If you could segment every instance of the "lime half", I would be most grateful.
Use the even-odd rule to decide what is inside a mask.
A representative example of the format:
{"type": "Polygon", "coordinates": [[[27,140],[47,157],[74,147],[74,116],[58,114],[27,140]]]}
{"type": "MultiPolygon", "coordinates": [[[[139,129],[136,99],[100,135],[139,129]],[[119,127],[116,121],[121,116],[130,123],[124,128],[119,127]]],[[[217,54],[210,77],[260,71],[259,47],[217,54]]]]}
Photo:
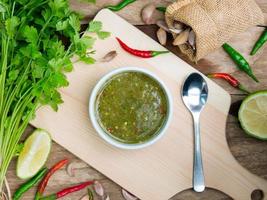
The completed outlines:
{"type": "Polygon", "coordinates": [[[19,155],[17,165],[17,176],[22,179],[26,179],[31,177],[35,175],[43,166],[45,163],[48,157],[51,147],[51,138],[49,133],[44,130],[40,129],[37,129],[28,137],[24,144],[24,146],[22,150],[19,155]]]}
{"type": "Polygon", "coordinates": [[[267,140],[267,90],[263,91],[259,91],[254,93],[250,95],[246,98],[243,101],[239,110],[238,116],[242,127],[245,131],[246,133],[259,139],[266,140],[267,140]]]}

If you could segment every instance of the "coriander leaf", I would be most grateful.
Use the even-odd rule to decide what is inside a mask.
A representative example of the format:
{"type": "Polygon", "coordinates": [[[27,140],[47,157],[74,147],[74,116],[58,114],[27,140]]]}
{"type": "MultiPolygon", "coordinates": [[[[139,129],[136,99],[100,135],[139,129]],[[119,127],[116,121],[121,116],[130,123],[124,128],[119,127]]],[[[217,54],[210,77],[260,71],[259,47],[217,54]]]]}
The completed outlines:
{"type": "Polygon", "coordinates": [[[92,37],[88,36],[85,36],[81,38],[77,37],[74,38],[74,42],[75,46],[76,54],[80,56],[81,57],[85,56],[86,54],[87,49],[91,49],[92,48],[94,43],[96,39],[92,37]]]}
{"type": "Polygon", "coordinates": [[[98,32],[97,33],[98,37],[103,40],[104,39],[108,38],[111,34],[109,33],[111,32],[100,31],[98,32]]]}
{"type": "Polygon", "coordinates": [[[26,41],[30,43],[34,43],[36,44],[38,40],[39,36],[38,37],[37,29],[32,26],[31,27],[27,25],[23,30],[23,35],[26,39],[26,41]]]}
{"type": "Polygon", "coordinates": [[[89,27],[87,31],[90,32],[97,32],[101,31],[102,27],[102,23],[99,21],[92,21],[89,23],[89,27]]]}
{"type": "Polygon", "coordinates": [[[20,22],[18,17],[14,16],[6,20],[5,25],[7,33],[11,38],[13,38],[16,31],[16,29],[20,22]]]}
{"type": "Polygon", "coordinates": [[[87,64],[94,64],[95,63],[95,59],[89,56],[82,56],[84,57],[80,57],[80,61],[82,61],[87,64]]]}
{"type": "Polygon", "coordinates": [[[59,72],[58,73],[54,73],[52,76],[51,74],[49,82],[52,86],[55,86],[56,88],[61,87],[65,87],[69,85],[69,84],[65,75],[59,72]]]}
{"type": "Polygon", "coordinates": [[[83,43],[86,47],[86,49],[92,49],[95,41],[96,41],[96,39],[92,37],[89,36],[85,36],[80,39],[81,43],[83,43]]]}
{"type": "Polygon", "coordinates": [[[42,17],[43,15],[44,21],[48,21],[51,16],[52,16],[52,12],[50,8],[45,8],[41,13],[42,17]]]}
{"type": "Polygon", "coordinates": [[[65,13],[65,8],[69,7],[67,5],[67,1],[65,0],[50,0],[48,4],[51,9],[52,13],[52,15],[59,17],[63,17],[65,13]]]}
{"type": "Polygon", "coordinates": [[[44,74],[44,73],[46,69],[47,64],[48,64],[46,59],[43,57],[41,57],[37,59],[32,63],[31,67],[32,65],[32,74],[33,78],[43,78],[44,74]]]}
{"type": "Polygon", "coordinates": [[[70,59],[71,58],[66,57],[64,60],[63,70],[66,72],[71,72],[73,69],[73,65],[70,59]]]}
{"type": "Polygon", "coordinates": [[[80,21],[78,17],[78,16],[73,14],[73,16],[72,14],[69,18],[69,23],[71,27],[76,31],[74,32],[79,32],[80,30],[80,21]]]}
{"type": "Polygon", "coordinates": [[[56,29],[57,31],[61,31],[67,28],[68,26],[68,20],[64,20],[66,21],[58,21],[58,23],[56,25],[56,29]]]}
{"type": "Polygon", "coordinates": [[[57,111],[58,109],[58,104],[64,103],[63,102],[63,101],[59,92],[55,91],[52,96],[51,98],[52,102],[51,100],[50,105],[51,106],[53,110],[57,111]]]}
{"type": "Polygon", "coordinates": [[[19,70],[13,70],[11,71],[10,71],[8,75],[8,79],[9,81],[13,81],[17,79],[19,72],[19,70]]]}
{"type": "Polygon", "coordinates": [[[20,48],[20,53],[22,53],[22,55],[26,56],[24,57],[35,59],[42,56],[42,55],[38,50],[37,46],[35,45],[30,44],[25,47],[20,48]]]}

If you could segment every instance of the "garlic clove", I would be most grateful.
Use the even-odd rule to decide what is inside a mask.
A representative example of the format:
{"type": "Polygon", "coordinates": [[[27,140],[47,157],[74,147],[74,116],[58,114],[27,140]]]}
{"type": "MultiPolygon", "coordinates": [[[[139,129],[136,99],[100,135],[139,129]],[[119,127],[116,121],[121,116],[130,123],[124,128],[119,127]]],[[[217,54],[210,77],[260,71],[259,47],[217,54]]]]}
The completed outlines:
{"type": "Polygon", "coordinates": [[[72,162],[68,164],[66,169],[67,173],[70,177],[74,177],[75,175],[75,168],[74,167],[75,163],[73,162],[72,162]]]}
{"type": "Polygon", "coordinates": [[[102,185],[99,181],[95,181],[93,187],[96,193],[97,194],[102,197],[103,197],[105,193],[104,190],[104,189],[102,185]]]}
{"type": "Polygon", "coordinates": [[[125,200],[137,200],[138,198],[126,191],[127,190],[122,189],[122,194],[125,200]]]}
{"type": "Polygon", "coordinates": [[[170,32],[169,28],[168,27],[168,26],[164,20],[158,20],[156,23],[157,26],[163,29],[167,32],[170,32]]]}
{"type": "Polygon", "coordinates": [[[166,45],[167,39],[167,34],[165,30],[161,28],[159,28],[157,32],[157,36],[158,40],[159,41],[161,45],[166,45]]]}
{"type": "Polygon", "coordinates": [[[191,30],[188,37],[188,42],[195,51],[195,44],[196,36],[194,31],[192,30],[191,30]]]}
{"type": "Polygon", "coordinates": [[[169,31],[176,34],[179,34],[185,30],[183,29],[178,29],[170,28],[169,31]]]}
{"type": "Polygon", "coordinates": [[[149,4],[148,4],[142,9],[141,14],[142,19],[145,24],[151,24],[153,23],[155,19],[153,17],[154,11],[155,13],[156,8],[155,4],[151,3],[149,4]]]}
{"type": "Polygon", "coordinates": [[[173,27],[174,29],[183,30],[184,28],[184,24],[180,22],[176,21],[173,22],[173,27]]]}
{"type": "Polygon", "coordinates": [[[173,45],[176,46],[186,43],[188,39],[189,35],[189,33],[190,29],[188,28],[182,32],[178,35],[176,37],[173,42],[173,45]]]}
{"type": "Polygon", "coordinates": [[[103,62],[109,62],[114,59],[117,55],[117,52],[115,51],[111,51],[109,52],[103,57],[102,57],[100,61],[103,62]]]}

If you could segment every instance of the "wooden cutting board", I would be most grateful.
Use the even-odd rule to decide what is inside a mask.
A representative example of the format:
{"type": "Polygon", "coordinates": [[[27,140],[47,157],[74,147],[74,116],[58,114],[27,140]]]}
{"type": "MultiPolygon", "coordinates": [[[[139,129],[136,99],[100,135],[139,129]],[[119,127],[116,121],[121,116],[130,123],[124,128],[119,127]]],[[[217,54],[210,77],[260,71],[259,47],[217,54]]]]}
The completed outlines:
{"type": "MultiPolygon", "coordinates": [[[[191,116],[183,104],[180,95],[183,82],[188,75],[196,70],[176,56],[171,53],[148,59],[143,59],[132,56],[121,49],[114,37],[119,37],[131,46],[140,49],[146,49],[165,50],[162,46],[109,10],[101,10],[95,19],[103,22],[103,29],[112,32],[111,37],[105,40],[98,40],[95,45],[96,53],[95,58],[99,59],[112,50],[117,50],[118,56],[109,63],[97,63],[93,65],[87,65],[83,63],[76,63],[74,71],[67,76],[70,82],[69,87],[62,89],[61,93],[64,100],[57,113],[46,107],[40,109],[35,120],[31,122],[34,126],[43,128],[49,131],[55,141],[79,157],[117,183],[143,200],[167,200],[175,194],[192,186],[193,144],[193,126],[191,116]],[[91,91],[99,79],[108,72],[117,68],[130,66],[145,68],[157,74],[165,83],[172,93],[174,111],[172,121],[165,135],[158,142],[151,146],[140,150],[123,150],[113,147],[102,140],[97,134],[91,124],[88,115],[88,99],[91,91]]],[[[208,102],[201,116],[201,130],[202,148],[206,185],[213,188],[223,191],[235,199],[241,200],[250,199],[251,192],[255,189],[261,189],[267,193],[267,182],[249,172],[238,164],[229,151],[225,135],[225,126],[231,97],[220,87],[207,78],[209,90],[209,97],[208,102]]]]}

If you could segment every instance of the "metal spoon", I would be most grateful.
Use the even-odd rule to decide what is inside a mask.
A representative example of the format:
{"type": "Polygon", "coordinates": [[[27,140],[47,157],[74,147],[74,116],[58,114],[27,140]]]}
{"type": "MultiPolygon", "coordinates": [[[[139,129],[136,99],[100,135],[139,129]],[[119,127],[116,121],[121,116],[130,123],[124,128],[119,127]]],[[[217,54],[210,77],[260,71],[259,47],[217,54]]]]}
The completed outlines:
{"type": "Polygon", "coordinates": [[[182,98],[186,106],[191,113],[193,118],[194,124],[194,156],[193,179],[193,187],[194,191],[199,192],[203,192],[205,188],[203,168],[202,161],[201,147],[200,136],[200,124],[199,120],[200,118],[200,114],[207,101],[208,95],[208,89],[206,81],[203,78],[200,74],[196,73],[191,73],[187,78],[184,83],[182,91],[182,98]]]}

